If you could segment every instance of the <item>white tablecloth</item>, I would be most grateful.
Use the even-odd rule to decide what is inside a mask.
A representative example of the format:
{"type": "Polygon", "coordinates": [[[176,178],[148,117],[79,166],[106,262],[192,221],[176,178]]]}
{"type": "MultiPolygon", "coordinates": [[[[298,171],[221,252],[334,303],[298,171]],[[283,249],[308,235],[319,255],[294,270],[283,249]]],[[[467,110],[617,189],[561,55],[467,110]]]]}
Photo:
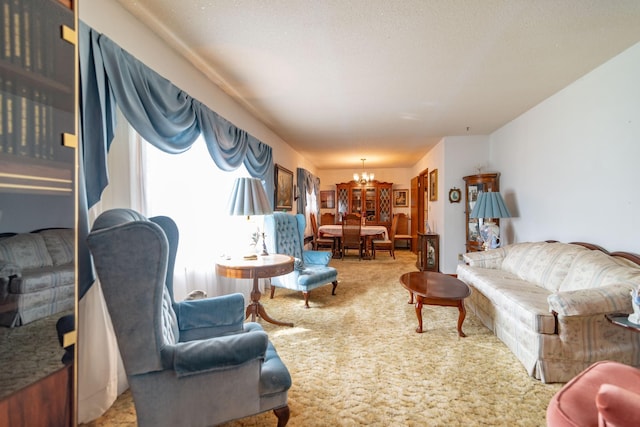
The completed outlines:
{"type": "MultiPolygon", "coordinates": [[[[339,224],[332,224],[330,225],[323,225],[318,228],[318,232],[320,236],[335,237],[342,237],[342,226],[339,224]]],[[[387,228],[383,226],[361,226],[361,235],[366,236],[383,235],[384,239],[388,239],[388,235],[387,228]]]]}

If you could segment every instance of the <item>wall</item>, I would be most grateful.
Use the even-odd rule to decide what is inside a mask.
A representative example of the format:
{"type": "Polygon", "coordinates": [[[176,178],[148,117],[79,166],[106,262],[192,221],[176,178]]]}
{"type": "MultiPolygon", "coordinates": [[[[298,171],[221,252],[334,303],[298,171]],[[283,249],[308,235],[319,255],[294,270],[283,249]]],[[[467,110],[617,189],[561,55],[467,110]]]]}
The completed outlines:
{"type": "Polygon", "coordinates": [[[501,220],[501,230],[505,243],[554,239],[562,241],[585,241],[598,244],[610,250],[623,250],[640,253],[640,233],[636,228],[635,213],[640,210],[640,192],[633,181],[640,156],[640,68],[640,42],[594,70],[488,136],[457,136],[444,138],[412,168],[412,177],[427,169],[439,168],[439,201],[429,203],[429,222],[441,236],[441,272],[454,273],[458,254],[464,252],[464,205],[448,203],[448,192],[453,186],[464,189],[463,176],[476,174],[480,166],[483,172],[500,172],[501,192],[514,218],[501,220]]]}
{"type": "Polygon", "coordinates": [[[623,250],[640,253],[640,244],[637,215],[640,210],[640,192],[635,182],[640,157],[640,56],[640,42],[591,72],[492,134],[491,139],[491,162],[501,173],[501,191],[514,217],[506,221],[508,241],[515,242],[554,239],[562,241],[585,241],[598,244],[609,250],[623,250]]]}
{"type": "Polygon", "coordinates": [[[492,172],[496,170],[488,160],[489,156],[489,137],[485,135],[475,135],[471,136],[454,136],[444,138],[444,149],[445,165],[444,170],[439,172],[439,178],[443,184],[440,201],[443,222],[441,242],[441,271],[447,273],[455,273],[459,259],[459,255],[465,253],[466,229],[464,207],[465,209],[465,185],[462,177],[474,174],[492,172]],[[461,203],[449,203],[449,190],[455,187],[460,189],[462,194],[461,203]]]}

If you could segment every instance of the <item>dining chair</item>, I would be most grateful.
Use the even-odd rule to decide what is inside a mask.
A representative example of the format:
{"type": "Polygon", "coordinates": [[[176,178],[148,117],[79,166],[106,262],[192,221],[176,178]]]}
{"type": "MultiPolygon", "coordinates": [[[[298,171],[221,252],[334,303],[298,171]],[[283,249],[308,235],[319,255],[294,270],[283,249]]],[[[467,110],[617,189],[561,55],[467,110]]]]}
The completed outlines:
{"type": "Polygon", "coordinates": [[[395,236],[395,241],[406,241],[408,244],[408,249],[411,250],[413,249],[413,236],[409,233],[408,218],[405,213],[399,213],[393,215],[398,215],[398,223],[395,236]]]}
{"type": "Polygon", "coordinates": [[[317,250],[320,248],[331,248],[333,253],[335,246],[335,238],[322,237],[319,235],[317,222],[316,221],[316,217],[314,213],[310,213],[310,220],[312,228],[313,235],[313,239],[312,244],[313,250],[317,250]]]}
{"type": "Polygon", "coordinates": [[[356,214],[348,214],[343,217],[342,226],[341,249],[341,256],[343,259],[346,254],[346,249],[358,249],[359,260],[362,260],[364,248],[363,239],[361,235],[361,217],[356,214]]]}
{"type": "Polygon", "coordinates": [[[334,218],[336,218],[334,213],[330,213],[326,212],[321,215],[321,218],[320,225],[331,225],[336,223],[334,218]]]}
{"type": "Polygon", "coordinates": [[[388,250],[391,256],[395,259],[395,237],[397,229],[399,217],[398,215],[393,215],[390,231],[386,239],[373,239],[371,244],[372,256],[374,260],[376,257],[376,250],[388,250]]]}

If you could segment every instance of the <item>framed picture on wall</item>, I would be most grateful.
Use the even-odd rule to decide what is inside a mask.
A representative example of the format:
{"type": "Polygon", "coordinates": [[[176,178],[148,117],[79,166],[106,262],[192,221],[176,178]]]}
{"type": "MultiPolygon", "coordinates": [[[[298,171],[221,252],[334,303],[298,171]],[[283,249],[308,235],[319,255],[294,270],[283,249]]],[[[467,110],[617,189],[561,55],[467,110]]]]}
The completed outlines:
{"type": "Polygon", "coordinates": [[[429,195],[429,201],[436,201],[438,200],[438,196],[437,192],[438,184],[437,179],[438,181],[438,171],[439,170],[435,169],[429,173],[429,190],[430,188],[429,195]]]}
{"type": "Polygon", "coordinates": [[[409,205],[409,190],[407,189],[401,189],[399,190],[394,190],[393,193],[393,206],[396,207],[408,207],[409,205]]]}
{"type": "Polygon", "coordinates": [[[293,173],[287,169],[277,164],[276,163],[275,172],[275,211],[290,211],[293,207],[293,173]]]}
{"type": "Polygon", "coordinates": [[[329,191],[320,191],[320,208],[323,209],[334,209],[335,207],[335,193],[334,189],[329,191]]]}

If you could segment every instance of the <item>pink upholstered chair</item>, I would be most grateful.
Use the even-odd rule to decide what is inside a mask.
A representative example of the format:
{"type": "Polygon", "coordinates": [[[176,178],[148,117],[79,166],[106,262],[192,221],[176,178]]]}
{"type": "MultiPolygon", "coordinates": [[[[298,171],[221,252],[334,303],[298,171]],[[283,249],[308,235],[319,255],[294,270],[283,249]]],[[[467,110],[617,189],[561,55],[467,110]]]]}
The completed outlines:
{"type": "Polygon", "coordinates": [[[561,426],[582,427],[615,427],[640,426],[640,370],[630,366],[611,361],[601,361],[593,364],[567,383],[554,395],[547,409],[547,425],[551,427],[561,426]]]}

